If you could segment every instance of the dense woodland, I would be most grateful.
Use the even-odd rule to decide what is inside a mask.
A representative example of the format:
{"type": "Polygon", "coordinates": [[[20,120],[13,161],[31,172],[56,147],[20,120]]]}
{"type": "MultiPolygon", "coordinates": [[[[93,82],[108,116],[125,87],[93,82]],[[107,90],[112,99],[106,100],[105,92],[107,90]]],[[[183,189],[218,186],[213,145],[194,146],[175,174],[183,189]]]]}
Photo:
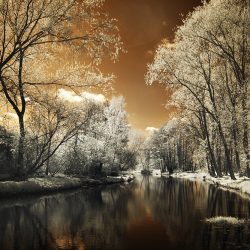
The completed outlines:
{"type": "Polygon", "coordinates": [[[101,94],[92,94],[98,91],[108,95],[112,94],[111,85],[114,79],[113,75],[103,75],[99,68],[104,59],[116,60],[123,47],[115,19],[102,12],[103,0],[52,0],[1,0],[0,5],[0,81],[1,113],[0,136],[0,179],[23,179],[36,175],[54,175],[58,173],[73,175],[97,175],[104,171],[108,174],[116,174],[120,171],[134,168],[138,164],[144,168],[159,168],[164,171],[207,169],[212,176],[230,175],[233,180],[236,172],[250,177],[249,128],[249,64],[250,4],[249,0],[214,0],[207,2],[190,13],[177,30],[174,42],[164,40],[156,50],[153,63],[149,64],[146,79],[147,84],[160,83],[173,91],[172,99],[167,105],[176,110],[176,116],[144,140],[141,136],[132,130],[128,120],[123,97],[114,97],[107,99],[101,94]]]}
{"type": "Polygon", "coordinates": [[[177,28],[174,43],[164,40],[156,51],[153,63],[148,66],[148,71],[146,78],[148,84],[159,82],[173,89],[174,94],[168,105],[176,107],[178,111],[177,116],[167,123],[150,138],[152,159],[161,160],[163,169],[167,169],[171,172],[176,169],[191,170],[206,167],[211,175],[220,177],[228,174],[235,180],[235,172],[250,176],[249,160],[249,108],[250,46],[250,0],[214,0],[208,2],[204,1],[203,6],[198,7],[183,21],[183,25],[177,28]]]}

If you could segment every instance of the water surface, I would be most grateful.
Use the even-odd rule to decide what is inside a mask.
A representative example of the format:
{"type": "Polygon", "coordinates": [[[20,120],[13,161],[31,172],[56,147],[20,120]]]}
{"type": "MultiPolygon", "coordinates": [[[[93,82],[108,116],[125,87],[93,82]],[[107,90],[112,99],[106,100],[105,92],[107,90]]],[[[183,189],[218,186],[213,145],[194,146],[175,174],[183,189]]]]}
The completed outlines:
{"type": "Polygon", "coordinates": [[[162,177],[145,177],[139,176],[134,182],[126,185],[115,185],[81,190],[43,197],[29,197],[18,199],[0,200],[0,249],[6,250],[13,249],[71,249],[94,250],[145,250],[149,249],[156,250],[175,249],[179,250],[222,249],[250,249],[250,225],[233,226],[225,225],[208,225],[203,222],[204,218],[215,216],[233,216],[250,219],[250,202],[233,193],[221,190],[204,183],[178,179],[170,179],[162,177]]]}

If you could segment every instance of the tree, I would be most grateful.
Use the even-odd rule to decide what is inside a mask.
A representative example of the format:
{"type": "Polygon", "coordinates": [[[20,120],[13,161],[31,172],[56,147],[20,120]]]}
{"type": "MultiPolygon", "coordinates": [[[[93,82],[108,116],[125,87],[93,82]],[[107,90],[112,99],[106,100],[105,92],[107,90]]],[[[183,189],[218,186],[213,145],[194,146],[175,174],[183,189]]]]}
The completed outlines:
{"type": "MultiPolygon", "coordinates": [[[[24,167],[24,148],[26,131],[24,121],[24,117],[31,87],[36,90],[42,86],[53,85],[61,85],[73,87],[78,83],[70,81],[68,83],[66,78],[61,76],[59,79],[46,79],[45,74],[41,77],[42,72],[38,72],[43,81],[32,78],[26,71],[30,66],[34,72],[36,70],[32,66],[37,58],[37,54],[42,51],[43,55],[42,63],[46,63],[46,57],[55,51],[55,44],[71,45],[76,50],[77,48],[87,52],[86,55],[96,64],[100,63],[106,52],[115,60],[118,55],[121,43],[115,24],[115,20],[110,18],[106,15],[99,12],[98,9],[104,1],[98,0],[91,1],[85,0],[81,2],[74,0],[59,1],[41,0],[2,0],[0,6],[0,80],[3,96],[14,110],[18,116],[19,124],[19,150],[17,164],[17,176],[24,167]]],[[[78,86],[88,85],[96,85],[96,82],[87,82],[87,84],[82,83],[82,79],[78,79],[80,83],[78,86]]],[[[72,72],[72,68],[68,67],[68,77],[72,72]]],[[[73,69],[80,70],[74,64],[73,69]]],[[[86,81],[86,74],[83,74],[85,78],[86,81]]]]}
{"type": "Polygon", "coordinates": [[[119,162],[119,158],[124,154],[128,144],[129,128],[127,117],[127,113],[125,109],[125,102],[124,98],[120,96],[121,97],[113,97],[110,102],[110,105],[105,108],[104,113],[105,118],[106,122],[104,123],[102,128],[104,133],[104,142],[106,154],[106,161],[108,161],[110,165],[110,168],[115,170],[121,168],[121,162],[119,162]]]}
{"type": "Polygon", "coordinates": [[[123,97],[113,97],[110,101],[104,100],[101,102],[95,102],[90,100],[89,104],[92,110],[91,116],[88,121],[77,133],[62,149],[67,155],[63,158],[67,158],[66,163],[66,173],[75,174],[90,174],[94,175],[98,172],[100,172],[100,166],[102,167],[102,171],[107,174],[117,174],[121,171],[130,169],[134,167],[136,163],[136,147],[129,137],[130,127],[127,118],[127,113],[125,109],[125,102],[123,97]]]}
{"type": "Polygon", "coordinates": [[[45,170],[47,176],[50,172],[50,160],[55,154],[59,148],[73,138],[81,130],[88,124],[93,112],[92,107],[87,105],[81,107],[68,103],[61,99],[55,94],[47,94],[36,99],[36,103],[32,105],[27,123],[27,135],[25,148],[26,148],[28,152],[24,154],[25,158],[25,167],[22,174],[25,177],[34,174],[46,165],[45,170]]]}
{"type": "Polygon", "coordinates": [[[249,63],[248,59],[249,51],[249,1],[240,0],[236,1],[229,0],[225,1],[219,0],[215,0],[208,3],[204,2],[203,6],[199,7],[184,20],[184,24],[177,29],[174,45],[165,40],[157,50],[154,62],[148,67],[147,82],[151,84],[155,81],[173,85],[180,89],[185,89],[184,93],[194,99],[196,103],[196,107],[194,111],[200,122],[200,126],[204,133],[210,155],[209,156],[211,164],[211,172],[221,177],[221,171],[215,155],[220,156],[220,145],[223,147],[225,162],[224,170],[229,172],[232,179],[235,179],[234,173],[235,165],[240,169],[239,156],[239,149],[243,148],[246,161],[246,169],[248,169],[248,160],[249,156],[248,141],[248,110],[247,106],[248,94],[247,87],[249,79],[249,63]],[[242,128],[243,132],[241,146],[238,143],[240,137],[239,128],[242,128]],[[234,147],[231,145],[234,140],[234,147]],[[231,159],[235,159],[235,163],[231,159]]]}
{"type": "MultiPolygon", "coordinates": [[[[92,112],[87,123],[82,127],[72,139],[68,142],[64,146],[61,150],[63,152],[62,154],[66,160],[65,163],[65,167],[66,173],[70,174],[74,174],[81,175],[89,174],[94,171],[95,165],[99,163],[103,163],[103,159],[105,154],[105,151],[103,139],[103,135],[104,131],[102,129],[105,121],[104,112],[104,108],[108,105],[107,101],[103,102],[94,102],[93,100],[89,100],[88,105],[90,105],[92,112]]],[[[84,103],[78,103],[78,105],[82,105],[84,103]]]]}
{"type": "Polygon", "coordinates": [[[12,133],[2,126],[0,126],[0,177],[1,179],[7,176],[8,178],[10,174],[11,176],[13,165],[13,158],[14,140],[14,136],[12,133]]]}
{"type": "Polygon", "coordinates": [[[186,120],[182,118],[173,118],[165,124],[157,131],[150,136],[150,140],[148,140],[151,151],[152,159],[156,168],[161,169],[162,173],[168,171],[171,175],[176,169],[183,170],[193,170],[193,157],[195,145],[191,142],[193,139],[193,135],[190,130],[190,127],[186,120]]]}

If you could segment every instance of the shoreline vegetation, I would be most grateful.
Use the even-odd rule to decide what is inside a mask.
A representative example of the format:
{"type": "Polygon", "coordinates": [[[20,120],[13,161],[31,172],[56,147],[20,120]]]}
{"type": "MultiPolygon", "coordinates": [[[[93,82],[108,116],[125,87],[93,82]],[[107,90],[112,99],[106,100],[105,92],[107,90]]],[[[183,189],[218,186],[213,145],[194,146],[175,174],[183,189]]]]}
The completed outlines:
{"type": "Polygon", "coordinates": [[[244,219],[240,219],[236,217],[226,216],[215,216],[217,217],[206,218],[204,221],[205,223],[219,225],[224,225],[222,224],[229,225],[233,225],[238,226],[243,225],[241,226],[248,225],[250,222],[250,220],[244,219]]]}
{"type": "Polygon", "coordinates": [[[103,185],[108,185],[122,183],[131,182],[135,178],[133,174],[120,175],[122,176],[112,177],[110,176],[97,178],[97,177],[93,178],[87,177],[77,177],[61,176],[51,177],[51,176],[39,178],[29,178],[28,180],[16,182],[17,181],[8,181],[0,182],[0,198],[5,198],[11,196],[29,195],[36,194],[38,195],[52,193],[69,190],[76,189],[92,187],[103,185]]]}
{"type": "MultiPolygon", "coordinates": [[[[141,172],[133,171],[130,173],[122,174],[115,177],[111,176],[103,177],[91,177],[87,176],[83,177],[73,177],[64,175],[54,176],[38,177],[30,178],[24,181],[0,181],[0,198],[5,198],[10,196],[35,195],[40,195],[76,189],[94,187],[102,185],[107,185],[123,183],[128,183],[134,180],[136,174],[141,174],[141,172]]],[[[215,186],[218,188],[226,189],[230,191],[230,192],[234,192],[240,195],[244,198],[250,199],[250,178],[244,177],[240,177],[236,174],[238,180],[232,180],[229,175],[222,178],[217,178],[211,177],[208,173],[200,171],[194,172],[189,171],[185,172],[175,172],[170,175],[167,173],[162,173],[159,171],[155,170],[151,172],[153,176],[161,176],[177,178],[183,179],[187,179],[191,181],[201,181],[215,186]]]]}
{"type": "Polygon", "coordinates": [[[208,173],[200,171],[194,172],[189,171],[185,172],[174,172],[174,173],[170,175],[167,173],[162,173],[162,176],[170,176],[174,178],[179,178],[198,181],[202,181],[213,185],[219,188],[226,189],[232,192],[235,192],[246,198],[250,199],[250,178],[244,177],[239,177],[238,173],[237,175],[236,173],[236,180],[232,180],[229,176],[225,176],[220,178],[216,178],[209,175],[208,173]]]}

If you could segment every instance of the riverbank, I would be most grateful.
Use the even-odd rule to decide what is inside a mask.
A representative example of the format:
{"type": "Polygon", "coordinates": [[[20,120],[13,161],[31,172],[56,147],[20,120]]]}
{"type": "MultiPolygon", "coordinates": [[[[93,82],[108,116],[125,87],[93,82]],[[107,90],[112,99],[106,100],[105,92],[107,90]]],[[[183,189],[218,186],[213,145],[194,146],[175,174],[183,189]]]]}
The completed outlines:
{"type": "Polygon", "coordinates": [[[0,182],[0,197],[5,197],[30,194],[44,194],[61,191],[82,188],[97,186],[102,185],[107,185],[128,182],[132,181],[134,179],[134,175],[122,175],[124,176],[112,177],[93,178],[85,177],[79,178],[66,176],[50,177],[51,176],[40,178],[30,178],[27,180],[18,182],[14,181],[10,181],[0,182]]]}
{"type": "MultiPolygon", "coordinates": [[[[201,172],[177,172],[172,174],[171,176],[175,178],[181,178],[193,180],[203,181],[216,186],[219,188],[227,189],[231,191],[234,191],[241,194],[246,195],[250,198],[250,178],[244,177],[239,177],[238,173],[237,175],[236,173],[236,180],[232,180],[229,176],[225,176],[221,178],[217,178],[211,177],[208,173],[200,171],[201,172]]],[[[168,174],[164,174],[162,175],[166,175],[168,174]]]]}

